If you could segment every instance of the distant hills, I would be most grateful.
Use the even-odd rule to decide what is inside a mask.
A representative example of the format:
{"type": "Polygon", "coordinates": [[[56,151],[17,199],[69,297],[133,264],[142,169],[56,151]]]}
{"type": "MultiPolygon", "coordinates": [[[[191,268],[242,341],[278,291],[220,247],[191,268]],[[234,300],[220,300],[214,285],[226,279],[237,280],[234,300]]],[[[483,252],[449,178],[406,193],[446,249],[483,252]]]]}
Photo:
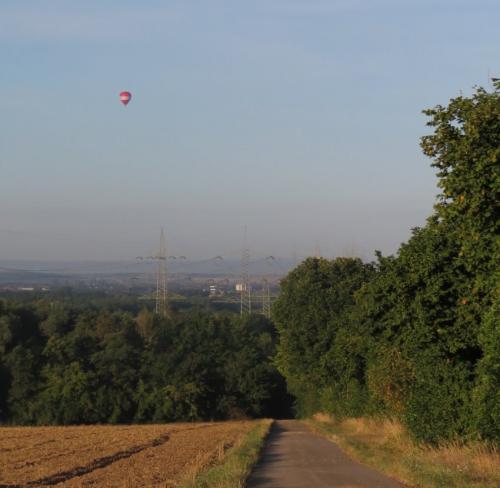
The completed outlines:
{"type": "Polygon", "coordinates": [[[68,279],[68,275],[24,270],[0,267],[0,285],[8,285],[12,284],[21,285],[25,284],[38,285],[46,285],[53,284],[56,282],[66,282],[68,279]]]}
{"type": "MultiPolygon", "coordinates": [[[[151,274],[155,271],[157,262],[153,260],[138,259],[127,261],[72,261],[56,262],[31,260],[27,261],[14,261],[0,260],[0,284],[52,284],[97,275],[102,277],[106,276],[151,274]]],[[[241,272],[241,265],[239,260],[233,259],[227,259],[217,256],[209,259],[192,261],[188,259],[170,258],[167,262],[169,272],[178,274],[239,276],[241,272]]],[[[288,259],[262,257],[253,259],[249,262],[248,271],[250,275],[268,275],[281,276],[286,274],[295,264],[288,259]]]]}

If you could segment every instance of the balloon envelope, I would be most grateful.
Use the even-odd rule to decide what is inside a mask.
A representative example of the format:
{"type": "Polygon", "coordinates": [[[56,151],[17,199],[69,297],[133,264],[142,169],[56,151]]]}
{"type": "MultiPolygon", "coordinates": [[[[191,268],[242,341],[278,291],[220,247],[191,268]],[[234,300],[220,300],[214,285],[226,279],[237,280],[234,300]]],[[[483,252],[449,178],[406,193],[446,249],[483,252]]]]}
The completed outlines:
{"type": "Polygon", "coordinates": [[[131,93],[127,91],[124,91],[120,93],[120,100],[122,104],[126,106],[128,104],[132,97],[132,95],[131,93]]]}

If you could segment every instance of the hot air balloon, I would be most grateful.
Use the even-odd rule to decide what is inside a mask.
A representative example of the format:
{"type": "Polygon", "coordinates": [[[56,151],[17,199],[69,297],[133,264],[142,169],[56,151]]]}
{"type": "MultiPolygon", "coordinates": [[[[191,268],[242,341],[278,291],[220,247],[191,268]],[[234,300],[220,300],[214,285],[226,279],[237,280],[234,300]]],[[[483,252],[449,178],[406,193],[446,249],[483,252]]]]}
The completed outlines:
{"type": "Polygon", "coordinates": [[[125,106],[129,103],[132,97],[132,95],[130,92],[126,91],[122,91],[120,94],[120,99],[121,103],[125,106]]]}

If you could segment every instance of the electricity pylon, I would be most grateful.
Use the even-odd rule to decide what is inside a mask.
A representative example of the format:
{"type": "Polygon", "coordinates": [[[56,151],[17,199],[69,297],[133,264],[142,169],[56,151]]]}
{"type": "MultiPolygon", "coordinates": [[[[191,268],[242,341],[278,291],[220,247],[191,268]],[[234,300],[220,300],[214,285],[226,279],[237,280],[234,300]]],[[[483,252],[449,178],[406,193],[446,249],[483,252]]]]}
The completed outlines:
{"type": "Polygon", "coordinates": [[[158,260],[157,271],[157,280],[156,297],[155,312],[160,315],[165,316],[168,314],[168,308],[167,297],[168,293],[167,286],[167,261],[165,238],[164,231],[162,227],[160,238],[160,246],[158,254],[152,258],[158,260]]]}
{"type": "MultiPolygon", "coordinates": [[[[265,274],[262,279],[262,313],[266,318],[270,319],[271,315],[271,308],[270,285],[270,269],[267,277],[265,274]]],[[[270,255],[265,258],[266,264],[270,267],[274,263],[276,263],[276,260],[274,256],[270,255]]]]}
{"type": "Polygon", "coordinates": [[[166,243],[165,236],[163,228],[161,228],[160,241],[160,247],[158,252],[151,256],[139,256],[135,258],[140,261],[147,260],[152,260],[157,261],[156,282],[157,283],[155,297],[155,312],[160,315],[166,316],[169,315],[168,298],[168,290],[167,285],[168,281],[167,276],[167,259],[186,260],[186,256],[175,256],[173,255],[167,256],[166,243]]]}
{"type": "Polygon", "coordinates": [[[320,246],[319,241],[316,241],[316,243],[314,251],[314,257],[318,259],[322,257],[321,247],[320,246]]]}
{"type": "Polygon", "coordinates": [[[251,289],[249,281],[249,269],[250,253],[247,245],[246,230],[245,226],[244,239],[244,246],[242,251],[241,264],[241,268],[240,311],[240,315],[250,314],[252,312],[251,295],[251,289]]]}
{"type": "Polygon", "coordinates": [[[270,290],[269,281],[265,276],[262,281],[262,313],[266,318],[270,319],[271,315],[271,309],[270,290]]]}

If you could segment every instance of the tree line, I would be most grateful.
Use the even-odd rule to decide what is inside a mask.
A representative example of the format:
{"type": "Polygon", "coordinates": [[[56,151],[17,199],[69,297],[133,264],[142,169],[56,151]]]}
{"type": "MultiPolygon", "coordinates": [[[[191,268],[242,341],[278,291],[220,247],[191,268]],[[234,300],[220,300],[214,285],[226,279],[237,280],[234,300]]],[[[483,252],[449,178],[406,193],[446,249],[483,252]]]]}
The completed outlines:
{"type": "Polygon", "coordinates": [[[30,425],[45,424],[118,423],[188,421],[282,415],[289,402],[284,381],[270,360],[275,354],[277,334],[271,322],[261,316],[240,317],[233,314],[217,314],[194,310],[168,318],[161,317],[145,309],[136,314],[111,307],[78,304],[74,307],[65,300],[45,299],[29,303],[0,299],[0,422],[30,425]]]}
{"type": "Polygon", "coordinates": [[[283,280],[281,294],[274,307],[273,316],[280,335],[276,364],[286,378],[289,390],[295,396],[299,413],[305,416],[323,410],[339,416],[384,415],[399,418],[418,440],[435,443],[445,439],[500,439],[500,354],[499,249],[500,87],[498,83],[492,92],[479,88],[469,98],[461,96],[425,112],[432,133],[421,138],[421,147],[436,169],[441,193],[425,226],[413,230],[411,238],[392,256],[376,255],[376,263],[363,263],[359,258],[307,259],[283,280]]]}

